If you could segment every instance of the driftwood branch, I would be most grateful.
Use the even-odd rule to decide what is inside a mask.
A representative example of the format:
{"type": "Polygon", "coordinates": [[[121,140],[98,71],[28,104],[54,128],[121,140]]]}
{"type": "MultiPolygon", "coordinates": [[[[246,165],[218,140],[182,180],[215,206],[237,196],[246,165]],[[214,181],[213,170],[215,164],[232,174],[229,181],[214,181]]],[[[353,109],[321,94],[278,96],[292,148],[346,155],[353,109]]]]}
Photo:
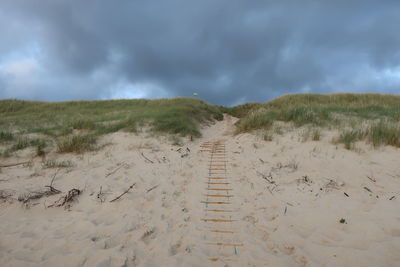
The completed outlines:
{"type": "Polygon", "coordinates": [[[26,203],[30,201],[30,200],[34,200],[39,199],[45,196],[49,196],[62,193],[61,192],[61,191],[53,187],[53,183],[56,177],[56,176],[60,169],[57,169],[51,180],[50,185],[46,185],[43,187],[47,188],[46,190],[42,191],[28,192],[30,193],[24,194],[18,197],[18,200],[24,203],[26,203]]]}
{"type": "Polygon", "coordinates": [[[62,197],[51,205],[47,207],[55,207],[53,206],[59,207],[64,206],[66,203],[71,202],[75,199],[76,195],[77,197],[81,192],[81,190],[73,188],[74,189],[69,190],[67,194],[66,195],[62,197]]]}
{"type": "Polygon", "coordinates": [[[9,167],[11,167],[21,165],[30,163],[30,161],[26,161],[26,162],[13,163],[0,165],[0,168],[9,167]]]}
{"type": "Polygon", "coordinates": [[[113,202],[119,199],[124,195],[128,193],[135,185],[137,183],[133,183],[129,188],[117,197],[110,201],[111,202],[113,202]]]}

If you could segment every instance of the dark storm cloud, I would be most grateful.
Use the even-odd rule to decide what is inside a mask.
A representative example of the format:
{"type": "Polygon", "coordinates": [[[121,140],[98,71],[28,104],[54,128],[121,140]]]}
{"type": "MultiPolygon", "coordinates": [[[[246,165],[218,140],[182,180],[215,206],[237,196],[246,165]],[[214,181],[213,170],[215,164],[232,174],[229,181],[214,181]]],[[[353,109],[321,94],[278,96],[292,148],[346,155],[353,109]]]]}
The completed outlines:
{"type": "Polygon", "coordinates": [[[205,100],[219,104],[230,104],[247,101],[264,101],[285,93],[312,92],[362,91],[397,93],[400,86],[400,36],[397,32],[400,24],[400,3],[396,1],[310,1],[251,1],[223,0],[185,1],[181,0],[165,1],[64,1],[58,0],[24,1],[10,0],[1,2],[0,29],[6,38],[0,45],[0,97],[12,97],[57,100],[64,99],[93,99],[123,96],[163,97],[168,96],[189,96],[195,91],[205,100]],[[29,53],[32,44],[37,47],[38,53],[29,53]]]}

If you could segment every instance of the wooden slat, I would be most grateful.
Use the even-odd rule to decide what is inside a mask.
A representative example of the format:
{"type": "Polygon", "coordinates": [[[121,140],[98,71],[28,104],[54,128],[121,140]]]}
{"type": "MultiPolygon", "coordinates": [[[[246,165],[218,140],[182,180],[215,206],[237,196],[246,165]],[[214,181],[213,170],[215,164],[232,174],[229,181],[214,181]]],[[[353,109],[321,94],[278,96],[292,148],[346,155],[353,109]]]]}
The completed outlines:
{"type": "Polygon", "coordinates": [[[206,222],[234,222],[237,220],[225,219],[200,219],[206,222]]]}
{"type": "Polygon", "coordinates": [[[219,195],[205,194],[205,196],[210,197],[222,197],[229,198],[234,196],[232,195],[219,195]]]}
{"type": "Polygon", "coordinates": [[[219,201],[201,201],[201,203],[208,204],[231,204],[231,202],[225,202],[221,201],[223,202],[219,201]]]}
{"type": "Polygon", "coordinates": [[[243,246],[243,244],[241,243],[226,243],[218,242],[216,243],[207,243],[205,244],[210,245],[225,246],[243,246]]]}
{"type": "Polygon", "coordinates": [[[209,258],[209,260],[214,262],[218,261],[227,262],[234,262],[238,261],[236,259],[222,258],[209,258]]]}
{"type": "Polygon", "coordinates": [[[237,231],[223,230],[209,230],[209,232],[224,233],[240,233],[237,231]]]}
{"type": "Polygon", "coordinates": [[[214,209],[207,209],[204,211],[217,212],[233,212],[233,210],[228,210],[214,209]]]}
{"type": "Polygon", "coordinates": [[[234,189],[226,188],[206,188],[206,190],[221,191],[230,191],[234,189]]]}

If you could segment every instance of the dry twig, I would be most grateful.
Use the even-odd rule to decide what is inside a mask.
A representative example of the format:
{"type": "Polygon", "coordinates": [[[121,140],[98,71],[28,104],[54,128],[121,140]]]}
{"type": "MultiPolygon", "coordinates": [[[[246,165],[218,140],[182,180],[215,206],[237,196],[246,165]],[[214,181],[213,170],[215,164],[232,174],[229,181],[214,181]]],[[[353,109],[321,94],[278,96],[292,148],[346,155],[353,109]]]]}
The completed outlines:
{"type": "Polygon", "coordinates": [[[56,176],[58,173],[60,169],[58,168],[53,176],[52,181],[51,179],[50,185],[47,185],[44,187],[48,187],[50,191],[51,192],[55,194],[61,193],[61,191],[57,189],[56,189],[52,186],[56,176]]]}
{"type": "Polygon", "coordinates": [[[127,194],[130,190],[131,189],[135,186],[136,183],[133,183],[129,188],[120,195],[109,202],[113,202],[119,199],[124,195],[127,194]]]}
{"type": "Polygon", "coordinates": [[[112,171],[110,173],[106,174],[106,178],[107,177],[113,174],[119,170],[121,168],[127,165],[124,163],[122,164],[112,171]]]}
{"type": "Polygon", "coordinates": [[[105,200],[105,197],[103,192],[102,191],[102,186],[100,186],[100,190],[98,194],[97,195],[97,199],[99,199],[102,204],[105,200]]]}
{"type": "Polygon", "coordinates": [[[371,193],[373,192],[367,187],[364,187],[364,189],[371,193]]]}
{"type": "Polygon", "coordinates": [[[375,180],[374,178],[367,175],[366,177],[370,180],[375,183],[376,182],[376,178],[375,180]]]}
{"type": "Polygon", "coordinates": [[[257,171],[256,170],[257,174],[258,174],[264,179],[271,184],[275,184],[275,181],[272,180],[272,175],[270,174],[267,176],[266,176],[263,174],[257,171]]]}
{"type": "Polygon", "coordinates": [[[13,163],[0,165],[0,168],[9,167],[21,165],[25,164],[29,164],[30,162],[31,161],[27,161],[25,162],[13,163]]]}
{"type": "Polygon", "coordinates": [[[79,195],[81,192],[81,190],[73,188],[74,189],[69,190],[67,194],[66,195],[62,197],[51,205],[47,207],[54,207],[52,206],[60,207],[65,205],[66,203],[71,202],[75,199],[75,197],[79,195]]]}
{"type": "Polygon", "coordinates": [[[40,191],[30,192],[26,194],[24,194],[18,197],[18,200],[24,203],[26,203],[30,201],[31,200],[39,199],[43,197],[44,196],[49,196],[61,193],[61,191],[53,187],[53,183],[56,177],[56,176],[60,169],[57,169],[51,180],[50,185],[46,185],[43,187],[48,188],[44,191],[40,191]]]}
{"type": "Polygon", "coordinates": [[[144,158],[149,162],[153,164],[154,164],[154,162],[145,156],[143,152],[140,153],[143,158],[144,158]]]}
{"type": "Polygon", "coordinates": [[[156,185],[152,187],[145,192],[148,193],[158,187],[160,185],[156,185]]]}

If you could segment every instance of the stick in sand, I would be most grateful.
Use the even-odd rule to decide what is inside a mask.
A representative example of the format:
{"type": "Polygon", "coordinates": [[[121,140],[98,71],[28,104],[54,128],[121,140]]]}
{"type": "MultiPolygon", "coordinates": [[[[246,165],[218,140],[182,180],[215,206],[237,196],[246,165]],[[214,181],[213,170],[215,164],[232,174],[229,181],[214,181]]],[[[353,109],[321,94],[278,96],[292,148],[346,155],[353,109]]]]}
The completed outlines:
{"type": "Polygon", "coordinates": [[[158,187],[160,185],[156,185],[152,187],[145,192],[148,193],[158,187]]]}
{"type": "Polygon", "coordinates": [[[0,165],[0,168],[9,167],[20,165],[26,164],[30,163],[30,161],[26,161],[26,162],[13,163],[2,165],[0,165]]]}
{"type": "Polygon", "coordinates": [[[151,163],[154,164],[154,162],[145,156],[143,152],[141,152],[141,156],[151,163]]]}
{"type": "Polygon", "coordinates": [[[125,191],[120,195],[109,202],[113,202],[119,199],[124,195],[128,193],[130,190],[131,189],[135,186],[136,183],[133,184],[125,191]]]}

